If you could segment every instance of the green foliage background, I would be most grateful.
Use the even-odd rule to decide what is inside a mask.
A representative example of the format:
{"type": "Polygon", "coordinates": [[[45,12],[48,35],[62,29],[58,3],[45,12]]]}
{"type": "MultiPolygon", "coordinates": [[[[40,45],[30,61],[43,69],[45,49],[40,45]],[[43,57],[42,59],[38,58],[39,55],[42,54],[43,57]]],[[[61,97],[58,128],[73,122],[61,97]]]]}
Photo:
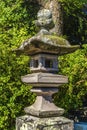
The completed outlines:
{"type": "Polygon", "coordinates": [[[84,10],[85,6],[87,3],[85,0],[79,1],[81,0],[70,0],[64,1],[66,0],[60,0],[62,4],[64,16],[64,36],[65,34],[67,38],[71,43],[72,45],[81,43],[83,47],[75,52],[74,53],[59,57],[59,62],[60,74],[62,74],[67,75],[69,79],[69,83],[68,84],[61,87],[59,93],[54,96],[54,100],[56,104],[64,108],[65,108],[66,112],[73,109],[74,110],[78,109],[83,106],[87,106],[86,100],[87,96],[87,14],[84,13],[84,10]]]}
{"type": "MultiPolygon", "coordinates": [[[[30,105],[35,99],[35,95],[30,92],[31,86],[27,87],[26,85],[21,82],[21,76],[24,75],[28,74],[30,71],[28,66],[29,64],[29,57],[25,56],[21,55],[23,56],[18,57],[13,53],[11,51],[19,46],[25,39],[29,38],[33,35],[35,34],[35,30],[34,21],[36,19],[36,15],[39,8],[39,7],[36,0],[36,3],[31,0],[0,0],[0,130],[11,130],[15,129],[15,120],[17,116],[24,114],[24,110],[23,112],[24,107],[30,105]]],[[[84,45],[84,49],[76,51],[75,53],[63,56],[59,58],[59,63],[60,72],[58,73],[66,75],[69,77],[69,82],[68,84],[61,87],[59,93],[54,96],[54,102],[61,107],[65,108],[67,111],[71,109],[76,109],[82,106],[83,100],[84,98],[87,94],[87,60],[87,45],[85,44],[84,45]]],[[[87,43],[86,35],[87,37],[87,26],[86,17],[87,17],[82,11],[83,5],[85,2],[85,0],[61,0],[64,16],[64,33],[70,41],[74,44],[79,43],[75,41],[80,41],[83,43],[87,43]],[[73,39],[75,42],[73,43],[73,39]]]]}
{"type": "Polygon", "coordinates": [[[24,40],[34,35],[35,31],[34,23],[33,22],[35,18],[37,10],[37,7],[31,3],[28,2],[30,1],[16,0],[1,0],[0,3],[0,130],[13,130],[13,129],[15,125],[15,118],[18,116],[23,114],[23,112],[24,106],[28,106],[29,105],[33,102],[34,98],[34,95],[30,92],[30,88],[32,87],[27,87],[22,83],[21,82],[21,76],[26,74],[29,73],[29,68],[28,66],[29,62],[29,58],[24,56],[17,57],[14,53],[11,52],[12,50],[17,48],[24,40]],[[34,13],[33,9],[32,11],[33,5],[36,11],[34,13]]]}

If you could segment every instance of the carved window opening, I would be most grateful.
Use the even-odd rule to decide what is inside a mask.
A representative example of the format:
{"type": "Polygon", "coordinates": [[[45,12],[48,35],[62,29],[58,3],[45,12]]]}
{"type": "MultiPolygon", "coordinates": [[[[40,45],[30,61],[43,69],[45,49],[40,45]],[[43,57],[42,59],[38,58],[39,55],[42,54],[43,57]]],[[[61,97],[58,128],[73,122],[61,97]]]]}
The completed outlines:
{"type": "Polygon", "coordinates": [[[34,67],[37,68],[38,66],[38,60],[34,60],[34,67]]]}
{"type": "Polygon", "coordinates": [[[45,67],[48,68],[53,68],[53,61],[49,59],[45,59],[45,67]]]}

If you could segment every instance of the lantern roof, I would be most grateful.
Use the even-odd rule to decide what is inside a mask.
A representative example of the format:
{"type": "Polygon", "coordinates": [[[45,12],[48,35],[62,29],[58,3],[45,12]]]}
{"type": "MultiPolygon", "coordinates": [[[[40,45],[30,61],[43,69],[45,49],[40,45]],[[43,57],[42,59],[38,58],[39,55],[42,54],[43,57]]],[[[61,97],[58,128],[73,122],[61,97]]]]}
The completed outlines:
{"type": "Polygon", "coordinates": [[[47,53],[51,54],[62,55],[74,52],[76,50],[81,47],[78,45],[71,46],[69,42],[65,39],[61,37],[60,37],[52,32],[54,25],[52,17],[52,13],[51,11],[46,9],[43,9],[39,11],[37,15],[38,20],[36,20],[36,25],[40,30],[36,35],[27,40],[22,43],[22,44],[19,48],[15,50],[17,54],[21,54],[32,55],[39,53],[47,53]]]}
{"type": "Polygon", "coordinates": [[[71,46],[69,42],[65,39],[61,37],[59,37],[55,35],[50,35],[42,34],[44,35],[40,34],[35,36],[34,36],[31,38],[22,43],[22,45],[16,50],[14,50],[18,53],[16,54],[20,54],[33,55],[39,53],[46,53],[53,54],[62,55],[74,52],[75,51],[79,48],[80,48],[79,45],[71,46]]]}

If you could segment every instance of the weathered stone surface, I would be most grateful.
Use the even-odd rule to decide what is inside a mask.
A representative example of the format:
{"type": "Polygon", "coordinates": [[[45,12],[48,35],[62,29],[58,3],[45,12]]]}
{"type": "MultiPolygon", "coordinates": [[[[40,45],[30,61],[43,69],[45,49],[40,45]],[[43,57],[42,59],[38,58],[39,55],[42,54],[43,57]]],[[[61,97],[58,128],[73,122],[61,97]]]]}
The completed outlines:
{"type": "Polygon", "coordinates": [[[75,51],[81,47],[79,45],[71,46],[68,41],[64,39],[57,36],[49,35],[39,34],[29,39],[22,44],[19,49],[15,50],[17,54],[19,54],[23,53],[27,55],[31,55],[39,53],[46,53],[53,54],[62,55],[74,52],[75,51]]]}
{"type": "Polygon", "coordinates": [[[51,72],[56,73],[58,72],[58,56],[56,55],[40,54],[36,54],[38,55],[34,55],[31,57],[30,64],[30,71],[33,72],[50,72],[53,73],[51,72]]]}
{"type": "Polygon", "coordinates": [[[64,111],[64,109],[57,107],[52,101],[52,96],[53,94],[58,92],[58,88],[33,88],[31,91],[37,94],[37,96],[35,102],[35,103],[28,107],[27,107],[24,109],[27,114],[32,115],[38,117],[53,117],[56,116],[54,117],[58,116],[63,115],[64,111]]]}
{"type": "Polygon", "coordinates": [[[42,10],[40,10],[37,15],[38,20],[36,20],[36,26],[40,27],[41,29],[42,27],[47,29],[48,30],[53,27],[54,27],[54,24],[52,18],[52,12],[50,10],[44,9],[42,10]]]}
{"type": "MultiPolygon", "coordinates": [[[[35,103],[29,107],[25,108],[25,111],[28,115],[21,117],[17,118],[16,123],[16,130],[73,130],[73,122],[61,116],[64,112],[65,111],[61,108],[57,107],[52,101],[52,94],[56,93],[58,89],[56,88],[63,84],[68,83],[68,78],[65,76],[61,75],[53,74],[53,72],[57,72],[58,66],[57,56],[67,54],[73,52],[79,48],[79,46],[71,46],[69,42],[63,38],[59,37],[56,35],[59,29],[58,26],[54,26],[56,25],[56,20],[58,24],[58,18],[61,17],[56,15],[59,13],[55,14],[56,10],[58,11],[57,5],[54,8],[53,4],[59,4],[57,0],[51,0],[53,1],[48,1],[51,2],[50,6],[47,10],[47,8],[43,9],[38,12],[36,24],[39,28],[40,30],[36,35],[29,39],[23,42],[23,44],[16,50],[15,51],[19,54],[23,53],[27,55],[30,55],[32,60],[30,64],[30,69],[35,73],[23,76],[22,77],[22,81],[30,85],[34,85],[32,86],[35,88],[30,91],[37,93],[37,97],[35,103]],[[46,56],[42,57],[44,53],[45,55],[46,56]],[[37,59],[37,53],[39,57],[37,59]],[[34,69],[36,69],[36,73],[37,72],[36,74],[34,69]],[[58,30],[55,29],[58,28],[58,30]],[[54,28],[55,32],[53,30],[54,28]]],[[[42,3],[45,5],[46,1],[42,3]]]]}
{"type": "Polygon", "coordinates": [[[40,5],[41,9],[45,8],[43,9],[50,9],[48,10],[52,11],[52,15],[53,21],[55,25],[53,29],[50,31],[53,32],[59,36],[63,34],[63,15],[62,11],[63,13],[61,3],[59,0],[37,0],[40,5]]]}
{"type": "Polygon", "coordinates": [[[51,33],[53,32],[50,32],[50,28],[51,29],[55,26],[53,22],[52,13],[50,10],[46,9],[43,9],[39,11],[37,16],[38,20],[36,20],[36,24],[40,29],[40,30],[36,35],[29,39],[23,42],[21,46],[16,50],[15,49],[16,53],[20,54],[23,53],[27,55],[32,55],[38,53],[46,53],[53,54],[62,55],[74,52],[76,50],[81,47],[79,45],[71,46],[69,42],[63,38],[59,37],[57,36],[59,35],[55,35],[51,33]]]}
{"type": "Polygon", "coordinates": [[[32,116],[25,115],[27,116],[23,116],[16,119],[16,130],[73,130],[73,121],[70,120],[64,117],[57,117],[43,118],[39,118],[32,116]]]}
{"type": "Polygon", "coordinates": [[[37,18],[41,19],[42,18],[46,18],[47,19],[52,18],[52,12],[51,11],[47,9],[42,9],[44,10],[39,10],[38,15],[37,13],[37,18]]]}
{"type": "Polygon", "coordinates": [[[40,73],[34,73],[26,75],[21,77],[22,81],[22,82],[26,83],[30,85],[34,85],[32,86],[37,87],[37,86],[40,87],[38,86],[43,87],[57,87],[63,84],[68,83],[68,79],[67,76],[59,75],[58,74],[46,73],[38,72],[40,73]]]}

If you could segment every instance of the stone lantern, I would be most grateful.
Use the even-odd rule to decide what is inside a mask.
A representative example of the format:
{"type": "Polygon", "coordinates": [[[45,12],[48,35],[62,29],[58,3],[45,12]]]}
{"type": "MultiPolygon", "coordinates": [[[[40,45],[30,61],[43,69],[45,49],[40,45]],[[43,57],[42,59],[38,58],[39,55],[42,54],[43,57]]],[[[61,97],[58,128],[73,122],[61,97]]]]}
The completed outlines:
{"type": "Polygon", "coordinates": [[[46,9],[43,9],[39,11],[37,15],[38,20],[36,22],[36,26],[38,26],[39,30],[39,32],[34,36],[24,42],[23,43],[17,50],[15,50],[18,55],[19,53],[19,55],[23,53],[30,56],[31,58],[30,62],[30,66],[31,74],[26,75],[21,78],[23,83],[25,83],[33,86],[34,87],[30,90],[33,92],[37,94],[36,100],[34,104],[24,109],[26,114],[25,116],[19,117],[17,118],[16,123],[16,130],[73,130],[73,121],[70,120],[66,118],[62,117],[63,113],[64,113],[64,109],[57,107],[52,101],[52,95],[58,91],[58,87],[66,83],[68,83],[68,79],[67,76],[60,75],[56,74],[58,73],[58,56],[66,54],[73,52],[79,48],[79,46],[71,46],[68,41],[61,37],[56,36],[58,35],[52,34],[52,30],[54,26],[53,20],[52,19],[52,15],[51,11],[46,9]]]}

